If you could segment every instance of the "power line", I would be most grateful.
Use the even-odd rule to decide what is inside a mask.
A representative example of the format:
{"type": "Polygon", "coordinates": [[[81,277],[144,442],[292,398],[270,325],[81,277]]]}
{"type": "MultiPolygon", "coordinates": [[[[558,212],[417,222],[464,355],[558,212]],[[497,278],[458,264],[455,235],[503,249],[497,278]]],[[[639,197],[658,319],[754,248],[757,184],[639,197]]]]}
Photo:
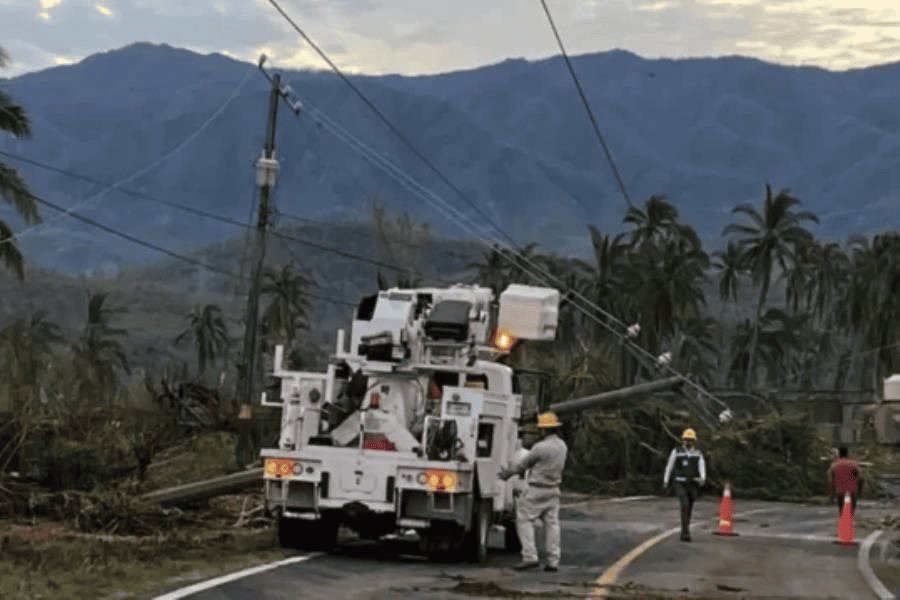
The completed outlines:
{"type": "Polygon", "coordinates": [[[566,64],[569,72],[574,82],[582,102],[587,112],[596,135],[603,149],[610,166],[613,172],[621,192],[629,208],[633,207],[632,203],[624,185],[623,181],[615,164],[610,151],[604,139],[588,101],[561,39],[545,0],[540,0],[542,6],[566,64]]]}
{"type": "MultiPolygon", "coordinates": [[[[119,231],[113,228],[76,213],[66,213],[71,217],[118,237],[176,259],[234,279],[246,281],[248,278],[213,266],[193,258],[167,249],[152,243],[119,231]]],[[[356,307],[356,303],[348,302],[308,292],[305,294],[311,298],[334,304],[356,307]]],[[[35,201],[61,213],[66,212],[65,208],[35,195],[35,201]]]]}
{"type": "Polygon", "coordinates": [[[237,96],[249,79],[253,71],[251,70],[237,86],[221,106],[190,135],[161,157],[155,161],[141,169],[109,186],[105,189],[65,210],[54,218],[48,219],[18,232],[14,235],[0,241],[0,245],[19,240],[54,220],[63,218],[67,216],[73,216],[74,211],[99,201],[109,192],[131,181],[155,168],[169,158],[182,150],[195,139],[216,119],[224,112],[227,107],[237,96]]]}
{"type": "MultiPolygon", "coordinates": [[[[373,159],[377,166],[388,173],[406,187],[415,193],[418,193],[405,182],[410,182],[423,190],[446,208],[439,208],[432,202],[426,198],[426,200],[451,219],[458,218],[467,220],[472,223],[471,228],[467,230],[478,238],[478,234],[473,232],[482,229],[467,216],[454,208],[432,191],[419,183],[384,157],[370,148],[365,144],[332,122],[332,132],[339,137],[343,137],[333,129],[335,128],[343,132],[351,146],[354,146],[353,140],[360,146],[366,149],[367,158],[373,159]],[[400,175],[405,181],[397,179],[396,175],[400,175]],[[448,215],[447,210],[451,213],[455,213],[456,217],[452,214],[448,215]],[[379,159],[385,163],[380,165],[379,159]],[[386,165],[390,170],[384,169],[386,165]],[[390,173],[392,169],[396,174],[390,173]]],[[[359,89],[354,86],[343,74],[340,70],[327,56],[299,27],[280,7],[274,0],[269,0],[279,12],[294,28],[307,41],[314,47],[317,52],[331,67],[340,77],[379,117],[383,121],[402,139],[404,143],[434,171],[465,201],[478,210],[477,206],[464,194],[414,146],[408,140],[362,93],[359,89]]],[[[514,264],[516,258],[528,263],[556,284],[565,289],[565,285],[561,281],[548,272],[542,269],[522,253],[512,238],[486,215],[479,210],[480,214],[486,218],[502,236],[509,240],[511,247],[517,251],[517,255],[503,256],[514,264]]],[[[281,97],[297,115],[300,107],[290,104],[285,93],[281,97]]],[[[606,317],[615,321],[624,327],[624,324],[613,316],[606,313],[606,317]]],[[[497,245],[495,239],[489,246],[497,245]]],[[[602,310],[594,304],[596,310],[602,310]]],[[[272,78],[261,69],[265,75],[272,78]]],[[[587,303],[589,301],[581,296],[587,303]]]]}
{"type": "Polygon", "coordinates": [[[514,240],[506,234],[498,224],[475,203],[471,200],[456,186],[395,126],[342,72],[331,60],[280,6],[276,0],[268,0],[272,5],[319,55],[341,79],[378,117],[402,142],[410,150],[432,170],[439,178],[501,234],[514,244],[514,240]]]}
{"type": "Polygon", "coordinates": [[[153,250],[179,260],[183,261],[232,278],[241,279],[246,279],[241,276],[207,264],[203,262],[161,247],[151,243],[121,232],[91,219],[71,212],[67,212],[65,208],[34,195],[34,200],[39,203],[59,212],[67,214],[73,218],[105,231],[111,234],[136,244],[153,250]]]}
{"type": "MultiPolygon", "coordinates": [[[[301,223],[307,223],[312,225],[333,226],[337,223],[330,222],[313,219],[306,217],[301,217],[286,213],[275,207],[273,210],[275,216],[301,223]]],[[[424,245],[403,241],[405,240],[391,240],[389,244],[396,244],[412,248],[422,248],[424,245]]],[[[371,237],[376,237],[375,233],[368,231],[360,231],[355,233],[371,237]]],[[[363,222],[359,221],[360,225],[363,222]]]]}
{"type": "MultiPolygon", "coordinates": [[[[495,237],[489,241],[484,239],[469,216],[462,213],[433,191],[414,179],[384,156],[376,151],[331,120],[320,110],[303,100],[297,105],[292,105],[286,96],[282,96],[283,100],[288,103],[297,116],[299,107],[312,108],[319,116],[319,123],[393,178],[447,216],[480,241],[489,247],[495,247],[498,243],[495,237]]],[[[502,253],[503,257],[528,274],[540,281],[553,281],[562,288],[567,288],[559,279],[543,269],[518,249],[513,242],[513,248],[517,252],[502,253]],[[527,268],[515,263],[516,259],[528,264],[545,277],[537,276],[527,268]]],[[[618,337],[631,352],[656,363],[657,359],[648,351],[635,344],[629,337],[602,319],[591,313],[571,299],[570,301],[574,308],[618,337]]],[[[679,377],[689,386],[702,395],[710,399],[723,408],[727,408],[726,404],[681,373],[669,365],[664,365],[662,369],[679,377]]],[[[575,290],[567,290],[567,292],[620,326],[624,330],[626,324],[575,290]]]]}
{"type": "MultiPolygon", "coordinates": [[[[403,267],[368,257],[273,230],[271,235],[293,242],[347,258],[405,274],[414,272],[413,269],[403,267]]],[[[161,199],[146,193],[119,187],[119,192],[199,216],[246,229],[253,229],[252,225],[211,212],[182,205],[174,202],[161,199]]],[[[107,185],[103,181],[44,163],[12,153],[0,150],[1,155],[76,179],[98,185],[107,185]]],[[[69,212],[70,216],[77,217],[74,213],[69,212]]]]}
{"type": "MultiPolygon", "coordinates": [[[[374,150],[330,119],[320,110],[307,103],[304,108],[312,108],[314,120],[317,112],[319,123],[385,172],[407,188],[446,215],[452,220],[456,220],[458,225],[490,248],[497,244],[496,239],[489,241],[481,237],[474,227],[467,225],[465,221],[471,222],[471,218],[460,212],[437,194],[414,179],[381,154],[374,150]]],[[[622,332],[571,300],[572,306],[577,310],[618,337],[630,351],[649,359],[653,364],[658,359],[649,352],[637,345],[622,332]]],[[[539,280],[547,281],[515,262],[516,258],[528,264],[548,279],[559,284],[560,280],[544,270],[519,250],[518,253],[503,253],[503,257],[528,274],[539,280]]],[[[663,369],[681,378],[688,386],[717,403],[721,408],[727,408],[726,404],[667,364],[663,369]]],[[[568,290],[569,293],[623,328],[626,324],[574,290],[568,290]]]]}

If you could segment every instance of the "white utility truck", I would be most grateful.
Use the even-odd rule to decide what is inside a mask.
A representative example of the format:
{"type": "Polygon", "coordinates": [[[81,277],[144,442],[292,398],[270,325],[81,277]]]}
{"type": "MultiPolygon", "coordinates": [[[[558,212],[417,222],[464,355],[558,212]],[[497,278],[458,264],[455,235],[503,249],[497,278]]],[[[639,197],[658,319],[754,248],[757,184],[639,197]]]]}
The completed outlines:
{"type": "Polygon", "coordinates": [[[507,547],[515,548],[513,481],[501,481],[496,475],[522,447],[519,429],[523,401],[516,372],[499,361],[521,340],[554,340],[558,320],[559,292],[553,289],[511,284],[500,296],[498,310],[491,289],[458,284],[448,288],[391,289],[363,299],[354,313],[349,349],[345,348],[344,330],[337,332],[337,347],[325,373],[283,370],[283,349],[276,348],[273,376],[280,381],[280,399],[263,399],[263,405],[282,407],[281,430],[277,448],[262,449],[266,511],[278,516],[278,535],[282,545],[311,550],[333,548],[341,523],[368,539],[416,530],[422,552],[430,556],[454,556],[482,563],[485,557],[489,529],[496,525],[505,525],[507,547]]]}

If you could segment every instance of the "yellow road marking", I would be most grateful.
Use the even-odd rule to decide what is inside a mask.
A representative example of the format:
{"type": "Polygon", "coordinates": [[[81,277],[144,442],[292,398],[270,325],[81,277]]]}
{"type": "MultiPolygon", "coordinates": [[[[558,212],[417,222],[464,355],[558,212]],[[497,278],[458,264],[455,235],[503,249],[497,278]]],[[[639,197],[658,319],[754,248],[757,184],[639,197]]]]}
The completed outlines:
{"type": "MultiPolygon", "coordinates": [[[[603,573],[595,582],[596,587],[593,592],[592,598],[600,600],[607,597],[608,592],[607,588],[615,583],[623,570],[644,552],[664,539],[677,533],[680,532],[680,527],[675,527],[657,535],[647,540],[624,555],[603,573]]],[[[744,517],[752,514],[776,510],[776,507],[752,510],[735,516],[738,517],[744,517]]],[[[698,524],[690,526],[693,528],[698,526],[698,524]]]]}
{"type": "Polygon", "coordinates": [[[591,597],[599,599],[605,598],[607,593],[607,587],[615,583],[622,571],[642,553],[665,538],[679,532],[681,527],[676,527],[650,538],[627,553],[603,573],[596,581],[596,587],[591,597]]]}

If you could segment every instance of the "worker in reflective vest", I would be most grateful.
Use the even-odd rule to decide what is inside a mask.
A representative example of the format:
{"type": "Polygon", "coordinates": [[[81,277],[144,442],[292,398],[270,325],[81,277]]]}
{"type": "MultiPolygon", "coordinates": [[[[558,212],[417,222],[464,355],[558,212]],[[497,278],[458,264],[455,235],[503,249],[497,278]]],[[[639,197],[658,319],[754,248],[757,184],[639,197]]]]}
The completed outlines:
{"type": "Polygon", "coordinates": [[[674,483],[675,492],[680,504],[681,530],[680,540],[690,542],[690,522],[693,505],[697,498],[700,487],[706,484],[706,470],[704,458],[701,452],[694,447],[697,437],[693,429],[687,428],[682,435],[682,447],[673,449],[669,457],[664,476],[664,488],[668,487],[671,479],[674,483]]]}

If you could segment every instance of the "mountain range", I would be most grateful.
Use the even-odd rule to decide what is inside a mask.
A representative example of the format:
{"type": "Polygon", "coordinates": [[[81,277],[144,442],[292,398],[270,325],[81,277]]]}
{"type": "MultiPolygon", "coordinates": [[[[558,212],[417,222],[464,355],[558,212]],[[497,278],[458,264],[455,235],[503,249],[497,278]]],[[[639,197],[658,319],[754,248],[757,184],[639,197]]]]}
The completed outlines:
{"type": "MultiPolygon", "coordinates": [[[[652,194],[666,195],[709,244],[717,247],[733,206],[747,201],[760,206],[765,184],[788,189],[822,220],[815,233],[833,239],[900,228],[900,63],[844,72],[776,65],[742,57],[649,60],[622,50],[573,57],[573,62],[632,202],[639,204],[652,194]]],[[[69,64],[0,81],[0,87],[26,108],[34,127],[31,139],[0,138],[0,149],[110,183],[131,178],[122,187],[247,223],[257,199],[254,163],[263,146],[269,83],[253,66],[218,54],[202,55],[164,45],[138,43],[69,64]],[[233,95],[221,114],[188,143],[152,169],[130,178],[189,138],[233,95]]],[[[620,231],[626,205],[561,57],[537,61],[512,60],[472,70],[425,76],[355,76],[350,79],[467,197],[520,243],[535,241],[551,251],[583,255],[590,246],[587,223],[606,231],[620,231]]],[[[392,212],[405,211],[443,236],[472,236],[457,217],[444,215],[337,137],[320,113],[472,219],[477,229],[487,221],[408,149],[331,71],[280,71],[303,105],[297,117],[283,105],[278,113],[276,146],[280,170],[273,198],[279,213],[320,220],[367,219],[375,196],[385,201],[392,212]]],[[[79,206],[78,213],[168,249],[185,252],[241,234],[242,229],[113,191],[79,206]]],[[[28,261],[72,273],[102,267],[113,269],[158,259],[157,253],[41,209],[48,223],[21,239],[28,261]]],[[[1,156],[24,174],[37,195],[69,208],[104,188],[1,156]]],[[[19,230],[24,226],[4,204],[0,216],[19,230]]]]}

